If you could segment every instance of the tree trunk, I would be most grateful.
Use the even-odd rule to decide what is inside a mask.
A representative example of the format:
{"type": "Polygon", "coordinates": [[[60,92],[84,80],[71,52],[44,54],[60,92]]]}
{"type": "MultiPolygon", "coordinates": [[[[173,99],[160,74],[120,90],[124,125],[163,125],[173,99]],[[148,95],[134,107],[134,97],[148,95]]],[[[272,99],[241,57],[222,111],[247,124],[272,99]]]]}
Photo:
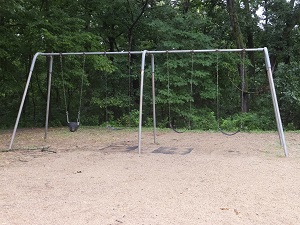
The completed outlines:
{"type": "MultiPolygon", "coordinates": [[[[252,76],[253,80],[255,80],[255,52],[248,52],[247,54],[249,59],[250,59],[251,64],[245,68],[246,72],[246,76],[245,78],[249,78],[249,80],[252,76]]],[[[247,36],[247,45],[246,43],[247,48],[254,48],[254,34],[252,22],[250,24],[249,22],[246,24],[248,24],[246,28],[247,36]]],[[[245,0],[246,19],[247,21],[252,21],[252,17],[249,0],[245,0]]],[[[248,94],[249,92],[249,83],[248,79],[246,80],[245,89],[245,93],[248,93],[245,95],[244,93],[244,98],[248,101],[247,106],[248,107],[246,111],[248,112],[250,108],[250,95],[248,94]]]]}
{"type": "MultiPolygon", "coordinates": [[[[245,48],[243,37],[238,20],[238,18],[235,6],[236,5],[234,0],[227,0],[227,9],[229,14],[230,20],[230,24],[232,31],[232,35],[238,49],[243,49],[245,48]]],[[[247,85],[247,81],[245,73],[245,68],[244,70],[243,66],[241,62],[238,66],[238,70],[242,81],[241,84],[241,96],[240,94],[241,102],[241,111],[244,112],[248,112],[249,110],[249,104],[248,95],[246,89],[247,85]]],[[[242,61],[245,53],[243,52],[242,52],[241,55],[242,61]]]]}
{"type": "MultiPolygon", "coordinates": [[[[134,49],[135,43],[134,34],[134,30],[138,23],[140,19],[141,19],[147,8],[149,0],[145,0],[144,3],[142,0],[141,5],[141,10],[137,16],[136,17],[131,9],[130,1],[127,1],[127,11],[130,16],[131,19],[130,24],[128,27],[127,37],[128,39],[128,51],[133,51],[134,49]]],[[[135,79],[130,79],[130,81],[129,86],[132,87],[133,90],[138,90],[140,87],[139,79],[133,78],[135,79]]],[[[129,69],[133,63],[133,62],[136,57],[135,55],[130,55],[128,59],[129,60],[128,67],[129,65],[129,69]]],[[[138,105],[139,103],[139,95],[135,94],[139,92],[134,92],[134,96],[133,94],[135,104],[138,105]]],[[[132,93],[129,93],[131,99],[131,97],[132,93]]]]}

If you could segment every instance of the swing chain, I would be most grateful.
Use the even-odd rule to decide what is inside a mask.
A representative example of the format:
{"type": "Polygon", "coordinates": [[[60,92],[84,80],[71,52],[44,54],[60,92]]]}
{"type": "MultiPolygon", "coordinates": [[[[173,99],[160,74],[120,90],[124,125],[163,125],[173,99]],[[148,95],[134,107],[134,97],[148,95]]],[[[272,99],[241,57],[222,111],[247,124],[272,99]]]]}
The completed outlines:
{"type": "MultiPolygon", "coordinates": [[[[128,53],[128,112],[129,116],[131,112],[131,59],[132,59],[130,51],[128,53]]],[[[129,119],[129,127],[131,127],[131,119],[129,119]]]]}
{"type": "Polygon", "coordinates": [[[241,109],[243,113],[244,111],[244,101],[245,85],[245,50],[243,50],[241,54],[242,60],[241,76],[241,90],[242,88],[241,95],[241,109]]]}
{"type": "Polygon", "coordinates": [[[68,107],[67,105],[66,94],[66,90],[64,81],[64,77],[63,66],[62,53],[60,53],[60,66],[62,79],[63,91],[64,99],[65,107],[66,115],[67,123],[69,123],[68,107]]]}
{"type": "Polygon", "coordinates": [[[189,109],[190,114],[189,117],[189,130],[191,130],[191,116],[192,108],[193,92],[193,84],[194,68],[194,50],[192,51],[192,55],[191,59],[192,61],[191,70],[190,85],[190,94],[189,109]]]}
{"type": "Polygon", "coordinates": [[[169,64],[169,53],[167,49],[167,88],[168,104],[168,110],[169,122],[171,125],[171,107],[170,92],[170,79],[169,64]]]}
{"type": "Polygon", "coordinates": [[[166,64],[167,68],[167,90],[168,108],[168,124],[167,124],[169,127],[170,128],[177,133],[184,133],[187,129],[190,129],[191,131],[191,113],[193,97],[193,83],[194,65],[194,51],[192,51],[192,64],[190,73],[191,73],[190,79],[189,84],[190,82],[190,94],[189,107],[190,113],[188,117],[189,117],[187,122],[185,119],[185,123],[189,122],[188,123],[188,127],[185,130],[185,131],[178,131],[175,126],[174,121],[175,123],[174,118],[171,118],[171,105],[170,86],[170,78],[169,59],[169,52],[168,50],[166,51],[167,55],[167,60],[166,64]]]}
{"type": "Polygon", "coordinates": [[[86,59],[86,55],[87,54],[83,53],[83,64],[81,80],[81,85],[80,94],[79,107],[78,112],[77,123],[79,126],[80,122],[80,116],[82,101],[83,86],[84,80],[85,67],[86,59]]]}
{"type": "Polygon", "coordinates": [[[217,110],[217,114],[218,126],[219,128],[219,54],[217,51],[217,57],[216,72],[216,98],[217,110]]]}
{"type": "MultiPolygon", "coordinates": [[[[67,123],[70,124],[69,118],[68,107],[66,93],[65,81],[63,68],[63,64],[62,53],[60,53],[60,65],[62,81],[63,91],[64,101],[65,105],[66,117],[67,123]]],[[[81,83],[80,94],[79,106],[77,120],[77,125],[81,124],[80,123],[80,113],[82,102],[83,84],[84,79],[85,63],[86,56],[84,52],[83,54],[84,58],[83,63],[83,71],[81,79],[81,83]]]]}
{"type": "Polygon", "coordinates": [[[222,130],[222,128],[220,126],[220,117],[219,113],[220,115],[219,102],[219,93],[220,95],[219,86],[219,54],[217,50],[217,57],[216,74],[217,78],[216,85],[216,90],[217,88],[216,92],[217,98],[216,96],[217,112],[217,118],[218,130],[223,134],[228,136],[232,136],[238,133],[239,133],[242,128],[242,124],[241,123],[241,127],[236,131],[232,133],[228,133],[222,130]]]}

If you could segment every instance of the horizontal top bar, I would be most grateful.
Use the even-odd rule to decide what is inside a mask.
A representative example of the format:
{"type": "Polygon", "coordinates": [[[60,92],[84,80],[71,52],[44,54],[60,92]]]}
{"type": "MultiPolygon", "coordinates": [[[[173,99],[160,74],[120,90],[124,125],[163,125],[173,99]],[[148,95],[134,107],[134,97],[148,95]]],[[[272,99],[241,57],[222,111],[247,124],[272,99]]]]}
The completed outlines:
{"type": "Polygon", "coordinates": [[[264,51],[264,48],[249,48],[247,49],[216,49],[196,50],[174,50],[148,51],[149,50],[139,51],[131,51],[111,52],[75,52],[55,53],[40,53],[42,52],[37,53],[38,55],[47,56],[70,55],[116,55],[120,55],[129,54],[127,55],[134,54],[141,54],[145,51],[146,51],[147,54],[165,54],[184,53],[200,53],[219,52],[247,52],[260,51],[264,51]]]}
{"type": "Polygon", "coordinates": [[[171,50],[153,51],[147,51],[148,54],[154,54],[171,53],[201,53],[218,52],[232,52],[255,51],[262,51],[265,49],[263,48],[252,48],[248,49],[215,49],[197,50],[171,50]]]}
{"type": "Polygon", "coordinates": [[[119,55],[130,54],[142,54],[142,51],[123,51],[121,52],[71,52],[55,53],[43,53],[39,52],[38,54],[44,56],[51,56],[68,55],[116,55],[121,54],[119,55]]]}

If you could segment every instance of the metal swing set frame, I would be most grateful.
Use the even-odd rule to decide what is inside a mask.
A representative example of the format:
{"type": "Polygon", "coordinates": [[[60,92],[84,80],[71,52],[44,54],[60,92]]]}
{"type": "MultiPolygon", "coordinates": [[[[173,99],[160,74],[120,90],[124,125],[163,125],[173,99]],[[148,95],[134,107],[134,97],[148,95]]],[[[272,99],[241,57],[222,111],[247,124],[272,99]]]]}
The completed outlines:
{"type": "Polygon", "coordinates": [[[50,102],[51,88],[51,84],[53,65],[53,56],[80,55],[128,55],[132,54],[141,55],[141,63],[140,86],[140,94],[139,115],[138,138],[138,149],[139,155],[142,151],[142,128],[143,106],[143,101],[145,69],[145,63],[147,55],[151,55],[151,65],[153,109],[153,129],[154,143],[156,143],[156,120],[155,97],[155,54],[161,54],[194,53],[205,53],[238,52],[263,52],[265,60],[266,70],[270,87],[271,94],[274,110],[277,125],[277,129],[279,134],[280,143],[284,151],[285,156],[288,157],[288,152],[279,109],[278,104],[275,88],[272,72],[268,50],[265,46],[264,48],[236,49],[221,49],[187,50],[173,50],[151,51],[145,50],[141,51],[137,51],[107,52],[78,52],[56,53],[43,53],[39,52],[34,55],[25,87],[22,99],[20,105],[14,128],[9,147],[11,150],[13,144],[21,115],[27,94],[36,61],[39,56],[43,56],[50,57],[49,64],[48,89],[47,92],[46,118],[45,121],[45,134],[44,138],[47,138],[49,115],[50,102]]]}

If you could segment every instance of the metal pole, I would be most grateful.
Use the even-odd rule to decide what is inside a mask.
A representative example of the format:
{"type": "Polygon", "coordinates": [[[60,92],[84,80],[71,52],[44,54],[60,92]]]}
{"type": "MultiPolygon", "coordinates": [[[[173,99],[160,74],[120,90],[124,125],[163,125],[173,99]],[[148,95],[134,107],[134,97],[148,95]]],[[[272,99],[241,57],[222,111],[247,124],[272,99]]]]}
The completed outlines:
{"type": "Polygon", "coordinates": [[[286,158],[288,156],[288,152],[287,148],[284,134],[283,129],[282,123],[280,115],[276,93],[273,78],[270,60],[268,50],[265,46],[264,50],[265,60],[267,73],[269,81],[270,88],[273,104],[275,114],[277,125],[277,127],[279,134],[281,144],[283,147],[286,158]]]}
{"type": "Polygon", "coordinates": [[[153,123],[154,129],[153,127],[154,139],[154,143],[156,143],[156,106],[155,89],[155,71],[154,56],[155,55],[151,54],[151,62],[152,78],[152,99],[153,103],[152,101],[153,107],[153,123]]]}
{"type": "Polygon", "coordinates": [[[195,50],[171,50],[153,51],[149,51],[146,53],[151,54],[161,54],[166,53],[170,54],[175,53],[202,53],[219,52],[240,52],[247,51],[251,52],[256,51],[262,51],[265,49],[261,48],[251,48],[249,49],[213,49],[195,50]]]}
{"type": "Polygon", "coordinates": [[[46,113],[45,130],[45,134],[44,139],[47,139],[48,128],[49,114],[50,103],[51,89],[51,83],[53,67],[53,56],[50,56],[50,60],[48,78],[48,89],[47,102],[46,113]]]}
{"type": "Polygon", "coordinates": [[[55,56],[64,55],[62,56],[71,55],[119,55],[138,54],[142,54],[142,51],[122,51],[120,52],[72,52],[56,53],[41,53],[42,56],[55,56]]]}
{"type": "Polygon", "coordinates": [[[147,51],[148,50],[144,50],[142,53],[141,70],[141,75],[140,92],[140,101],[139,118],[139,125],[138,142],[138,149],[140,155],[141,153],[141,146],[142,128],[142,113],[143,99],[143,95],[144,77],[144,72],[145,62],[145,58],[147,51]]]}
{"type": "Polygon", "coordinates": [[[42,53],[36,53],[33,58],[31,65],[29,74],[27,80],[27,81],[23,95],[19,109],[17,117],[14,128],[11,140],[9,147],[10,150],[12,147],[13,142],[15,137],[16,132],[19,122],[21,114],[24,104],[28,90],[28,89],[32,75],[35,64],[37,57],[42,53]]]}
{"type": "MultiPolygon", "coordinates": [[[[260,51],[264,51],[264,48],[250,48],[248,49],[212,49],[192,50],[172,50],[152,51],[147,51],[147,54],[157,54],[170,53],[168,54],[177,53],[200,53],[219,52],[240,52],[244,51],[248,52],[260,51]]],[[[123,51],[119,52],[75,52],[55,53],[40,53],[40,55],[45,56],[50,56],[69,55],[115,55],[134,54],[143,54],[143,51],[123,51]]]]}

